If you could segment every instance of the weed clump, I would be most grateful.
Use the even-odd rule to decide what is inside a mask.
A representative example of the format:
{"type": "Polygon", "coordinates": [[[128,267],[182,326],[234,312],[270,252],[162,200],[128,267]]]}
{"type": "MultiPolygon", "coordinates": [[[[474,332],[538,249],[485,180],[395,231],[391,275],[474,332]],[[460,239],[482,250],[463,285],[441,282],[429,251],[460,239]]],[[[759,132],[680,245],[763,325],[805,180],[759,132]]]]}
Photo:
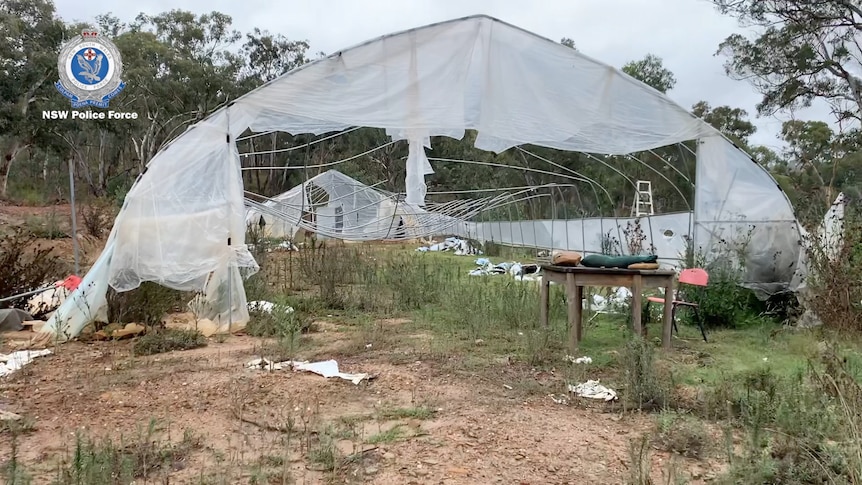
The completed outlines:
{"type": "Polygon", "coordinates": [[[73,454],[70,459],[62,464],[55,484],[110,484],[133,483],[139,478],[147,481],[163,474],[167,484],[167,475],[184,461],[196,450],[202,447],[202,441],[188,432],[184,433],[182,440],[175,444],[158,438],[153,422],[148,430],[135,439],[125,443],[116,443],[110,440],[97,441],[82,435],[77,435],[73,454]]]}
{"type": "Polygon", "coordinates": [[[692,458],[703,458],[710,438],[703,423],[695,417],[670,411],[663,411],[658,417],[653,442],[659,449],[692,458]]]}
{"type": "Polygon", "coordinates": [[[141,337],[136,341],[133,347],[134,353],[138,355],[150,355],[178,350],[188,350],[208,345],[206,339],[201,333],[196,330],[178,329],[169,329],[171,328],[152,331],[141,337]]]}
{"type": "Polygon", "coordinates": [[[138,288],[124,292],[117,292],[109,288],[107,297],[108,301],[108,321],[119,323],[138,323],[148,326],[154,326],[160,324],[166,313],[184,304],[190,297],[178,291],[150,282],[143,282],[138,288]]]}
{"type": "Polygon", "coordinates": [[[671,385],[661,373],[656,369],[655,362],[654,350],[650,344],[640,336],[634,336],[627,343],[625,348],[621,355],[621,359],[627,393],[626,398],[628,404],[638,409],[655,409],[664,407],[670,393],[671,385]]]}

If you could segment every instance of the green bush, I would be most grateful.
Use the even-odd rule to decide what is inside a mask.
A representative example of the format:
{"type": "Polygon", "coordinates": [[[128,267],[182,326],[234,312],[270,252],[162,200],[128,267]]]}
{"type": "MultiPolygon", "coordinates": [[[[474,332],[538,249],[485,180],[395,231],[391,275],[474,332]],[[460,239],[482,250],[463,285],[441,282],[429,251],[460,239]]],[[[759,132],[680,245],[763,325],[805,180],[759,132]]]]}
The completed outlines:
{"type": "Polygon", "coordinates": [[[183,309],[192,296],[151,282],[143,282],[138,288],[124,292],[117,292],[109,287],[107,298],[108,302],[108,318],[111,323],[138,323],[149,326],[158,325],[169,311],[183,309]]]}
{"type": "Polygon", "coordinates": [[[862,478],[862,442],[859,431],[862,406],[862,388],[844,358],[827,349],[818,359],[811,361],[808,371],[783,378],[766,366],[730,378],[734,384],[720,387],[724,390],[720,399],[727,401],[727,416],[743,429],[745,436],[741,454],[730,452],[729,458],[731,465],[726,478],[728,483],[776,483],[799,484],[822,483],[859,483],[862,478]]]}
{"type": "Polygon", "coordinates": [[[152,330],[145,335],[136,340],[133,350],[136,355],[150,355],[178,350],[188,350],[205,346],[207,345],[207,340],[201,333],[196,330],[178,329],[169,328],[165,329],[152,330]]]}

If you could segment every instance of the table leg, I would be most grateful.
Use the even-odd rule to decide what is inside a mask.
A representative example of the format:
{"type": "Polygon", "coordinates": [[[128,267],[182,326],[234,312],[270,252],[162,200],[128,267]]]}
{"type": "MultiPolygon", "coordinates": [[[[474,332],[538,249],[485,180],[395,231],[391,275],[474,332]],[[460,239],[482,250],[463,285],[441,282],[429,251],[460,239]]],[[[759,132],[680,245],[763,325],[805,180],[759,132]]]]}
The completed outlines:
{"type": "Polygon", "coordinates": [[[579,341],[581,321],[581,302],[578,298],[575,277],[574,273],[567,273],[566,278],[566,293],[570,343],[569,347],[571,355],[574,355],[578,347],[579,341]]]}
{"type": "Polygon", "coordinates": [[[578,342],[582,340],[583,334],[583,303],[584,287],[577,284],[575,285],[576,291],[576,299],[575,297],[576,304],[575,308],[576,310],[576,314],[575,318],[576,324],[576,338],[578,342]]]}
{"type": "Polygon", "coordinates": [[[662,325],[662,344],[664,349],[670,349],[671,345],[673,321],[673,280],[671,277],[666,284],[664,290],[665,294],[664,303],[662,325]]]}
{"type": "Polygon", "coordinates": [[[547,328],[549,324],[549,288],[550,282],[546,277],[542,277],[540,285],[540,322],[543,328],[547,328]]]}
{"type": "Polygon", "coordinates": [[[646,330],[642,323],[642,292],[643,292],[641,276],[639,275],[635,275],[632,280],[632,285],[631,289],[632,293],[632,302],[631,306],[633,329],[635,335],[641,335],[646,338],[646,330]]]}

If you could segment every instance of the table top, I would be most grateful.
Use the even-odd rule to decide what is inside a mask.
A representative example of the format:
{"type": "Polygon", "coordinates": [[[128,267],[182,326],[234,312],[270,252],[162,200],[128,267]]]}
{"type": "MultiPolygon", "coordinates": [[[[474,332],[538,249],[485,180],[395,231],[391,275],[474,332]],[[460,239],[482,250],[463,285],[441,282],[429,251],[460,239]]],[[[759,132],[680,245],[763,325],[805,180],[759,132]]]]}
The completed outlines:
{"type": "Polygon", "coordinates": [[[581,266],[564,266],[545,264],[539,265],[543,271],[547,271],[559,273],[574,273],[591,274],[614,275],[627,275],[658,276],[676,276],[676,271],[667,269],[649,270],[628,269],[622,268],[597,268],[581,266]]]}

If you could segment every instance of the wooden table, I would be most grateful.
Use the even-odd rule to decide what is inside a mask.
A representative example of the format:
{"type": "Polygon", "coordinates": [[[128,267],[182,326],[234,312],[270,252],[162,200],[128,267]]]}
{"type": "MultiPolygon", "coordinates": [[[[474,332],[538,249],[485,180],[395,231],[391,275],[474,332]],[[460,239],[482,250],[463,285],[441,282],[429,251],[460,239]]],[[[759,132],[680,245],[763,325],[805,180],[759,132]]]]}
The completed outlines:
{"type": "Polygon", "coordinates": [[[633,295],[631,308],[634,333],[646,336],[646,328],[642,324],[642,293],[645,288],[664,288],[666,298],[663,311],[662,344],[666,349],[671,347],[672,316],[672,298],[675,275],[674,270],[639,270],[608,268],[571,267],[551,265],[541,265],[543,275],[541,284],[540,321],[544,327],[548,327],[549,289],[550,282],[565,285],[568,308],[569,338],[570,352],[575,352],[582,337],[582,324],[583,314],[582,310],[583,288],[592,286],[611,287],[629,287],[633,295]]]}

